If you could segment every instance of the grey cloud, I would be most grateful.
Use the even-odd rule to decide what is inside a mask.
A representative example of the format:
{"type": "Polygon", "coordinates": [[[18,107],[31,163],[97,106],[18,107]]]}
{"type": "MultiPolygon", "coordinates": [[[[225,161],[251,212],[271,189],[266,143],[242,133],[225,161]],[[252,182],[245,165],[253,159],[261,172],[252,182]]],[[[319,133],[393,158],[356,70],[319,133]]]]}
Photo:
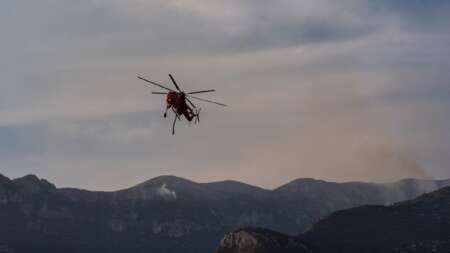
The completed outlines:
{"type": "MultiPolygon", "coordinates": [[[[114,189],[125,187],[159,174],[173,174],[201,181],[236,179],[271,187],[301,176],[343,181],[350,180],[387,181],[409,176],[424,177],[450,177],[442,167],[450,162],[445,154],[449,151],[448,93],[449,39],[443,31],[446,18],[434,6],[424,7],[424,11],[438,15],[429,34],[403,24],[414,15],[419,15],[420,4],[405,9],[385,3],[379,6],[363,1],[211,1],[129,1],[115,0],[75,1],[44,0],[39,2],[9,1],[2,3],[1,27],[6,39],[0,42],[1,65],[3,70],[0,98],[0,134],[5,144],[0,150],[2,172],[13,177],[34,172],[61,185],[88,187],[92,189],[114,189]],[[225,109],[203,104],[202,124],[190,127],[184,122],[177,126],[177,136],[170,136],[170,121],[162,118],[163,98],[150,96],[148,88],[134,76],[140,73],[165,84],[171,71],[185,89],[214,88],[220,92],[208,96],[232,105],[225,109]]],[[[417,27],[426,23],[414,18],[419,23],[410,25],[417,27]]]]}
{"type": "Polygon", "coordinates": [[[48,137],[45,133],[47,131],[40,126],[10,126],[8,127],[0,127],[0,138],[2,141],[2,145],[0,145],[0,157],[3,159],[20,154],[26,156],[35,153],[40,153],[45,146],[46,142],[45,138],[48,137]]]}
{"type": "Polygon", "coordinates": [[[383,15],[395,15],[402,18],[405,22],[405,26],[409,29],[415,30],[419,30],[423,32],[428,32],[438,30],[439,31],[447,30],[450,22],[449,16],[445,14],[450,10],[450,2],[443,0],[428,1],[416,0],[409,1],[393,0],[383,0],[379,1],[375,0],[368,0],[368,6],[374,14],[383,15]]]}
{"type": "Polygon", "coordinates": [[[412,15],[428,15],[433,14],[434,11],[444,8],[450,7],[449,1],[443,0],[435,0],[431,1],[415,0],[406,1],[398,0],[368,0],[369,6],[376,11],[386,11],[384,12],[390,11],[402,13],[408,13],[412,15]]]}
{"type": "Polygon", "coordinates": [[[269,2],[234,2],[233,10],[240,10],[244,13],[237,17],[233,16],[216,19],[209,19],[196,13],[170,8],[169,4],[151,0],[145,5],[139,5],[137,1],[130,1],[129,5],[143,8],[138,14],[120,9],[125,4],[120,1],[57,1],[45,0],[38,3],[22,1],[8,4],[10,13],[14,13],[3,23],[8,35],[10,44],[25,61],[37,61],[42,58],[52,58],[60,60],[77,60],[78,55],[90,56],[94,60],[99,57],[141,57],[188,52],[228,52],[290,46],[311,42],[330,41],[356,37],[368,32],[373,28],[362,22],[345,23],[316,10],[318,16],[301,17],[302,13],[293,12],[288,9],[301,9],[301,5],[292,1],[283,1],[276,4],[269,2]],[[78,54],[72,54],[74,46],[78,48],[78,54]],[[14,26],[5,25],[14,22],[14,26]],[[30,45],[31,40],[36,45],[30,45]]]}

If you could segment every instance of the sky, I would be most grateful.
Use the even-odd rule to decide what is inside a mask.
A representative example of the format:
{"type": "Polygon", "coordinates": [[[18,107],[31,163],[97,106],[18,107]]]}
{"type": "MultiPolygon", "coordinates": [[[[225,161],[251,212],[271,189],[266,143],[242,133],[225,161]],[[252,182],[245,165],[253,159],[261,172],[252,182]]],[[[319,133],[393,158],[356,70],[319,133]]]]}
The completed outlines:
{"type": "Polygon", "coordinates": [[[0,173],[13,178],[33,173],[61,187],[75,187],[96,190],[113,190],[128,187],[159,175],[174,175],[200,182],[237,180],[271,189],[301,176],[333,181],[392,181],[407,177],[428,178],[450,178],[450,15],[450,2],[445,0],[276,0],[78,0],[3,0],[0,4],[0,162],[0,173]],[[160,89],[147,87],[136,75],[170,85],[167,73],[172,73],[184,90],[217,89],[216,93],[201,96],[229,104],[227,108],[202,103],[201,125],[190,125],[185,121],[178,124],[175,137],[170,134],[172,115],[163,119],[164,97],[150,94],[160,89]]]}

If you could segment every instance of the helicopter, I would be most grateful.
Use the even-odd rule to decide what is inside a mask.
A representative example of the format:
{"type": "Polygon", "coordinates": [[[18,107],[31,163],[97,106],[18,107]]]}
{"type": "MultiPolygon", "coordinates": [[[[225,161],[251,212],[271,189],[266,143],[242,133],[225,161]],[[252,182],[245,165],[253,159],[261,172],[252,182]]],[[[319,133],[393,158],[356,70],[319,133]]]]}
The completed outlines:
{"type": "Polygon", "coordinates": [[[200,114],[201,108],[198,107],[190,100],[193,99],[226,107],[228,105],[221,103],[193,96],[191,94],[210,93],[216,91],[212,89],[189,92],[182,91],[173,76],[169,73],[169,77],[173,84],[176,90],[172,89],[153,81],[147,79],[140,76],[138,76],[138,80],[139,79],[163,89],[167,91],[162,92],[158,91],[158,92],[153,91],[151,94],[166,95],[166,107],[165,111],[163,115],[166,119],[168,110],[171,109],[175,115],[172,126],[172,135],[176,134],[175,133],[175,125],[177,120],[181,120],[181,116],[184,116],[187,121],[190,122],[199,123],[200,121],[200,114]]]}

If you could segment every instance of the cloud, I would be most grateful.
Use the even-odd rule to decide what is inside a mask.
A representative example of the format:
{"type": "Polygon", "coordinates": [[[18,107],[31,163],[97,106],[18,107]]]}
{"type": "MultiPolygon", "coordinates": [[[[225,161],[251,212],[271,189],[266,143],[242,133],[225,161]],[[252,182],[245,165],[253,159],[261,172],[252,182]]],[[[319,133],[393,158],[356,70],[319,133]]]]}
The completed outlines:
{"type": "Polygon", "coordinates": [[[43,0],[38,2],[6,0],[0,9],[0,27],[3,32],[0,44],[0,64],[3,68],[0,98],[0,125],[2,172],[13,177],[34,172],[62,186],[86,187],[92,189],[115,189],[129,186],[161,174],[173,174],[201,181],[236,179],[272,188],[295,177],[316,177],[329,180],[389,181],[405,177],[448,177],[449,126],[449,67],[448,5],[442,1],[425,2],[421,1],[321,1],[220,1],[102,0],[80,1],[43,0]],[[225,109],[199,103],[202,108],[202,124],[190,127],[184,122],[178,125],[176,137],[170,136],[170,121],[162,118],[163,98],[149,95],[151,90],[135,78],[139,74],[169,85],[167,72],[173,73],[184,89],[214,88],[219,92],[207,96],[232,105],[225,109]]]}

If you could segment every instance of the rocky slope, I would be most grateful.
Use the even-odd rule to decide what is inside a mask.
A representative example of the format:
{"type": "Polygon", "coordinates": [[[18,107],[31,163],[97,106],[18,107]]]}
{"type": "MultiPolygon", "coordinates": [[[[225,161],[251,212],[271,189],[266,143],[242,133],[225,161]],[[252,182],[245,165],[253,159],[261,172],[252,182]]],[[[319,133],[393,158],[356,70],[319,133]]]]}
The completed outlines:
{"type": "Polygon", "coordinates": [[[385,204],[395,200],[400,200],[414,197],[422,193],[446,185],[450,185],[450,181],[437,181],[405,180],[390,185],[365,183],[345,183],[341,184],[309,179],[296,180],[275,190],[267,190],[234,181],[228,181],[202,184],[171,176],[158,177],[128,189],[112,192],[97,192],[74,189],[59,189],[50,183],[32,175],[13,180],[0,175],[0,249],[16,252],[182,252],[212,252],[225,232],[248,226],[263,227],[291,234],[297,234],[324,216],[334,211],[364,204],[385,204]]]}
{"type": "Polygon", "coordinates": [[[450,252],[450,186],[422,196],[413,200],[399,203],[391,206],[365,206],[337,212],[315,224],[312,229],[303,235],[304,239],[317,246],[324,252],[443,252],[450,252]]]}
{"type": "Polygon", "coordinates": [[[322,253],[351,253],[355,252],[374,253],[392,253],[396,252],[409,253],[417,252],[444,253],[450,252],[450,187],[445,188],[424,195],[412,200],[399,203],[389,206],[364,206],[336,212],[315,224],[312,229],[305,233],[295,237],[261,229],[251,228],[242,229],[225,235],[214,253],[254,253],[301,252],[322,253]]]}
{"type": "Polygon", "coordinates": [[[310,249],[297,238],[279,233],[274,231],[258,228],[244,228],[233,232],[226,234],[219,244],[215,252],[216,253],[264,253],[268,252],[273,253],[310,253],[313,251],[310,249]]]}

